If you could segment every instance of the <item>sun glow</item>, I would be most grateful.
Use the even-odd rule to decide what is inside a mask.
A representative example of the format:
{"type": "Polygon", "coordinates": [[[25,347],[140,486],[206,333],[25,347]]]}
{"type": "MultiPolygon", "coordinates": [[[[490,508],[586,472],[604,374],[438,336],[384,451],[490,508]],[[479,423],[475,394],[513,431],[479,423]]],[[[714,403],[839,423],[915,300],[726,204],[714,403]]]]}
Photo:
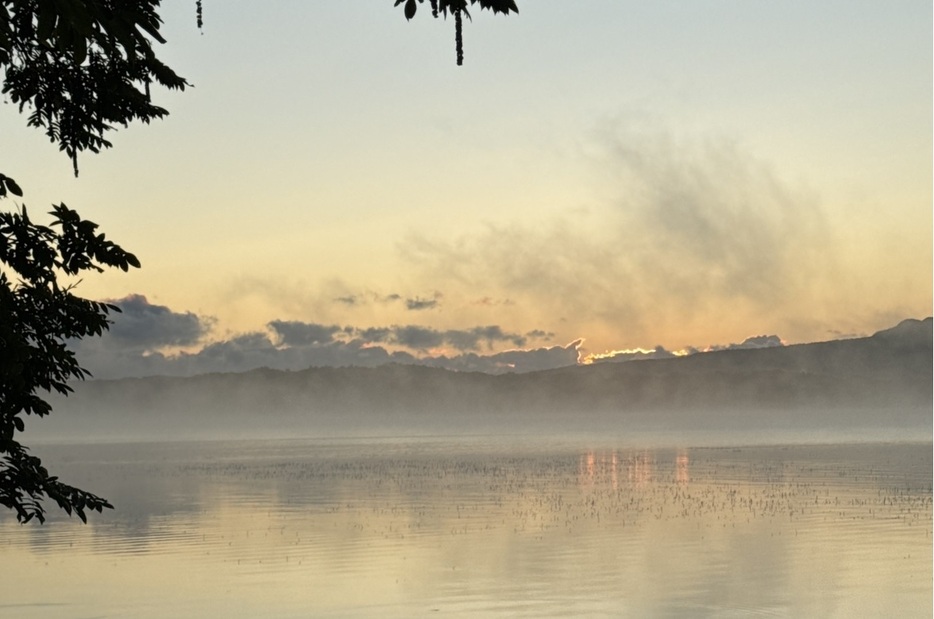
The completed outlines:
{"type": "Polygon", "coordinates": [[[675,351],[669,351],[663,347],[659,346],[654,349],[647,349],[641,348],[610,350],[600,353],[591,353],[582,357],[580,363],[584,365],[589,365],[600,362],[614,360],[618,361],[680,357],[686,356],[692,354],[697,351],[689,349],[682,349],[675,351]]]}
{"type": "Polygon", "coordinates": [[[655,351],[650,349],[636,348],[634,349],[624,349],[608,351],[601,353],[592,353],[585,356],[582,361],[583,364],[590,364],[623,355],[627,356],[642,355],[652,355],[655,351]]]}

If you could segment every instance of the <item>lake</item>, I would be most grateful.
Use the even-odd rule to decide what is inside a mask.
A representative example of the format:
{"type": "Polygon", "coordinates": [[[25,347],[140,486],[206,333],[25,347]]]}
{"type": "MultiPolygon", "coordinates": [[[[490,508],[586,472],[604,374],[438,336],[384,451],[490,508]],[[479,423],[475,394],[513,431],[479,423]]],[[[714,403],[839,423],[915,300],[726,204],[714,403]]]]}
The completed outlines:
{"type": "Polygon", "coordinates": [[[377,617],[930,617],[932,613],[932,444],[925,443],[666,448],[580,439],[462,438],[403,438],[73,445],[46,445],[35,450],[62,479],[110,498],[117,510],[91,515],[88,526],[60,515],[52,506],[46,525],[18,525],[9,513],[0,514],[0,547],[5,561],[0,586],[0,617],[32,618],[377,617]]]}

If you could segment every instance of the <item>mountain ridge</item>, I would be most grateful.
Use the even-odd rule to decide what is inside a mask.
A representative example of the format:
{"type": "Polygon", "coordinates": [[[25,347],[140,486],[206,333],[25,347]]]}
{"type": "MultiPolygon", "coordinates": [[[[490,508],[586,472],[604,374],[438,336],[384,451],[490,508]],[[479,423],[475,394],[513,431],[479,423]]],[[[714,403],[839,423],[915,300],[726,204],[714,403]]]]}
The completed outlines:
{"type": "Polygon", "coordinates": [[[234,374],[206,374],[190,377],[154,377],[93,381],[77,384],[74,396],[54,401],[55,414],[46,422],[49,431],[39,431],[52,438],[84,438],[92,434],[112,434],[120,438],[244,436],[310,436],[358,433],[500,431],[585,431],[598,432],[661,431],[671,429],[764,431],[785,428],[838,430],[898,427],[930,436],[932,400],[932,318],[910,319],[868,337],[766,348],[721,350],[676,358],[604,363],[513,374],[462,372],[424,366],[391,364],[374,367],[320,367],[297,371],[260,369],[234,374]]]}

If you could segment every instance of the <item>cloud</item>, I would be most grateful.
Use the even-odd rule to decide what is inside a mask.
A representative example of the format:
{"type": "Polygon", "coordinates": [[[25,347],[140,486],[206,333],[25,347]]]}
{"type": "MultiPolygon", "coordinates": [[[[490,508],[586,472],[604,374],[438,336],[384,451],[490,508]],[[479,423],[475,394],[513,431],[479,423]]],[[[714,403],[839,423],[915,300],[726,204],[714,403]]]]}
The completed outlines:
{"type": "Polygon", "coordinates": [[[385,327],[371,327],[364,329],[359,329],[354,331],[355,335],[363,339],[364,341],[374,343],[383,343],[391,341],[393,334],[393,329],[385,327]]]}
{"type": "Polygon", "coordinates": [[[367,346],[359,340],[326,342],[287,346],[276,345],[266,333],[257,332],[242,335],[206,346],[198,352],[165,359],[165,365],[169,373],[175,373],[179,368],[186,375],[210,372],[238,372],[263,367],[284,370],[298,370],[316,366],[376,366],[393,361],[406,362],[412,359],[411,355],[392,353],[381,347],[367,346]]]}
{"type": "Polygon", "coordinates": [[[285,370],[299,370],[314,366],[372,366],[390,363],[420,364],[451,369],[500,373],[532,371],[577,363],[580,341],[561,347],[522,349],[529,338],[494,325],[443,330],[417,325],[360,328],[289,320],[274,320],[267,323],[268,330],[243,333],[205,344],[198,350],[183,350],[171,354],[154,348],[154,344],[190,344],[198,341],[210,321],[190,313],[178,313],[161,306],[152,306],[142,296],[134,295],[122,301],[133,321],[126,322],[118,337],[107,334],[99,338],[89,338],[71,343],[81,364],[97,378],[116,378],[152,375],[189,375],[218,372],[240,372],[263,367],[285,370]],[[127,332],[129,325],[139,325],[140,333],[127,332]],[[496,350],[504,346],[515,346],[512,350],[496,350]],[[453,354],[436,351],[453,350],[453,354]]]}
{"type": "Polygon", "coordinates": [[[410,299],[406,299],[405,304],[407,309],[411,311],[417,311],[430,309],[434,309],[438,307],[443,296],[440,292],[435,291],[430,298],[415,297],[410,299]]]}
{"type": "Polygon", "coordinates": [[[338,325],[324,325],[294,321],[287,321],[273,320],[266,325],[276,333],[281,343],[289,346],[315,344],[323,344],[333,341],[335,334],[342,330],[338,325]]]}
{"type": "Polygon", "coordinates": [[[705,351],[727,350],[746,349],[758,349],[784,346],[784,343],[778,335],[759,335],[747,338],[740,344],[733,343],[726,345],[712,345],[706,348],[705,351]]]}
{"type": "Polygon", "coordinates": [[[161,375],[187,376],[199,374],[225,372],[241,372],[263,367],[281,370],[301,370],[310,367],[369,367],[391,363],[415,364],[461,371],[474,371],[491,373],[526,372],[575,365],[578,361],[580,340],[568,345],[526,350],[513,350],[484,354],[467,352],[451,355],[416,355],[409,352],[372,345],[358,339],[287,347],[277,346],[267,333],[256,332],[241,335],[208,345],[194,353],[183,352],[173,355],[154,353],[145,355],[120,351],[97,350],[98,354],[90,354],[86,347],[78,359],[97,378],[116,378],[161,375]]]}
{"type": "Polygon", "coordinates": [[[415,311],[429,309],[433,309],[438,306],[439,302],[437,299],[425,299],[415,298],[413,299],[407,299],[405,303],[408,310],[415,311]]]}
{"type": "Polygon", "coordinates": [[[368,343],[393,344],[420,351],[425,351],[449,346],[460,351],[472,351],[480,349],[483,344],[490,350],[499,343],[519,347],[525,346],[528,340],[526,336],[505,331],[498,325],[479,326],[468,329],[439,330],[429,327],[414,325],[395,325],[390,327],[355,329],[349,329],[350,333],[368,343]]]}
{"type": "Polygon", "coordinates": [[[410,326],[392,327],[392,333],[394,341],[403,346],[417,350],[426,350],[439,347],[444,343],[444,335],[438,331],[433,329],[424,327],[409,325],[410,326]]]}
{"type": "MultiPolygon", "coordinates": [[[[392,293],[385,295],[371,291],[360,293],[343,295],[333,298],[333,302],[342,304],[349,307],[364,306],[372,303],[383,305],[394,303],[402,300],[403,298],[400,294],[392,293]]],[[[405,303],[413,302],[410,300],[405,303]]]]}
{"type": "Polygon", "coordinates": [[[762,335],[758,336],[752,336],[743,341],[737,348],[767,348],[784,346],[784,342],[776,335],[762,335]]]}
{"type": "Polygon", "coordinates": [[[613,124],[603,128],[600,168],[612,197],[568,216],[530,222],[492,223],[453,239],[413,232],[398,245],[400,256],[416,270],[423,286],[443,280],[449,293],[483,300],[509,296],[529,320],[554,322],[562,317],[574,317],[575,324],[599,325],[604,334],[624,328],[632,340],[667,337],[674,332],[703,333],[721,321],[725,307],[736,321],[786,320],[806,301],[828,293],[821,286],[834,273],[828,230],[819,202],[811,192],[782,181],[771,168],[733,141],[701,136],[676,139],[666,134],[613,124]]]}
{"type": "Polygon", "coordinates": [[[209,371],[216,371],[216,368],[231,368],[262,367],[276,348],[266,333],[252,332],[239,335],[228,340],[213,343],[206,346],[196,353],[192,354],[181,354],[180,358],[190,361],[195,359],[209,371]]]}
{"type": "Polygon", "coordinates": [[[511,306],[515,304],[512,300],[507,298],[501,299],[496,299],[486,296],[474,300],[470,303],[473,305],[489,307],[504,306],[511,306]]]}
{"type": "Polygon", "coordinates": [[[517,334],[504,332],[501,327],[494,325],[482,327],[477,327],[467,330],[449,330],[445,332],[445,341],[455,348],[464,351],[477,350],[481,343],[485,343],[489,349],[496,343],[507,343],[517,347],[526,346],[526,338],[517,334]]]}
{"type": "Polygon", "coordinates": [[[801,275],[798,270],[809,266],[799,258],[819,251],[827,236],[822,214],[814,198],[781,182],[767,165],[744,152],[737,143],[722,139],[676,140],[662,135],[642,136],[623,131],[609,140],[610,160],[615,166],[626,189],[616,205],[623,217],[622,223],[651,239],[637,264],[668,282],[668,292],[691,300],[711,292],[722,298],[741,298],[767,304],[786,292],[785,284],[801,275]]]}
{"type": "Polygon", "coordinates": [[[489,356],[490,361],[516,372],[529,372],[575,365],[581,360],[579,350],[583,340],[578,339],[564,347],[558,346],[528,350],[512,350],[502,352],[489,356]]]}
{"type": "MultiPolygon", "coordinates": [[[[582,357],[582,338],[563,346],[527,348],[530,340],[550,339],[555,334],[535,328],[522,335],[495,325],[443,330],[421,325],[397,325],[365,328],[289,320],[274,320],[267,323],[268,330],[243,333],[205,344],[199,349],[170,353],[153,345],[197,343],[211,321],[190,313],[174,312],[168,308],[149,304],[143,296],[133,295],[121,301],[134,321],[124,323],[140,325],[140,333],[122,332],[118,338],[108,334],[71,343],[81,364],[97,378],[116,378],[152,375],[190,375],[217,372],[240,372],[264,367],[282,370],[299,370],[315,366],[373,366],[389,363],[417,364],[454,370],[495,373],[536,371],[593,362],[667,358],[699,352],[696,347],[672,353],[660,345],[653,350],[637,349],[582,357]]],[[[713,345],[706,349],[756,348],[784,345],[776,335],[759,335],[748,338],[739,344],[713,345]]]]}
{"type": "Polygon", "coordinates": [[[144,295],[133,294],[123,298],[107,301],[121,308],[121,312],[112,314],[111,318],[113,322],[106,337],[118,343],[120,347],[145,350],[153,350],[170,346],[187,346],[197,343],[210,331],[214,322],[212,318],[198,316],[192,312],[177,313],[164,306],[151,304],[144,295]]]}
{"type": "Polygon", "coordinates": [[[488,355],[481,355],[474,353],[466,353],[451,357],[443,356],[420,359],[419,363],[426,365],[460,371],[471,371],[497,374],[511,372],[520,373],[545,370],[576,365],[579,361],[582,340],[576,340],[564,347],[558,346],[525,350],[510,350],[488,355]]]}
{"type": "Polygon", "coordinates": [[[634,349],[582,356],[582,338],[563,346],[526,348],[530,339],[549,339],[555,334],[539,329],[530,330],[524,335],[508,331],[497,325],[442,330],[420,325],[397,325],[365,328],[288,320],[273,320],[266,324],[269,330],[237,334],[222,340],[209,343],[194,351],[181,351],[171,354],[149,347],[154,343],[196,342],[211,321],[187,312],[174,312],[166,307],[150,305],[141,295],[132,295],[120,301],[132,320],[125,323],[120,337],[89,338],[72,343],[81,364],[97,378],[160,375],[186,376],[216,372],[242,372],[264,367],[281,370],[300,370],[310,367],[378,366],[387,363],[415,364],[461,371],[494,373],[531,372],[587,363],[633,361],[643,359],[663,359],[709,351],[745,348],[761,348],[785,345],[777,335],[758,335],[747,338],[738,344],[712,345],[702,350],[691,347],[674,353],[658,345],[653,349],[634,349]],[[141,333],[126,332],[128,325],[140,326],[141,333]]]}

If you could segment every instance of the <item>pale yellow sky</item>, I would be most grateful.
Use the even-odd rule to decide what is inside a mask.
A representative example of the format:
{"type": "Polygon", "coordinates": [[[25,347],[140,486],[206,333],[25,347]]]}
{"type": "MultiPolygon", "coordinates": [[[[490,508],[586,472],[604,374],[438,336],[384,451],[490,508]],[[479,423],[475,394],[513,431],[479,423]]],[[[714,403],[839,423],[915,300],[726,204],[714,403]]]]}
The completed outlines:
{"type": "MultiPolygon", "coordinates": [[[[104,233],[141,257],[143,270],[86,278],[79,291],[90,297],[115,299],[139,293],[156,305],[214,320],[189,350],[286,320],[359,329],[412,325],[443,331],[495,325],[512,334],[547,333],[526,346],[563,345],[584,337],[584,352],[664,345],[667,349],[739,342],[751,335],[776,334],[790,343],[874,332],[905,318],[932,314],[932,10],[929,2],[791,2],[778,4],[707,1],[681,5],[608,1],[577,7],[555,0],[521,4],[519,16],[476,15],[466,27],[466,66],[454,65],[453,25],[420,15],[409,24],[389,0],[377,4],[276,2],[261,12],[245,1],[208,3],[204,35],[197,32],[188,2],[166,4],[164,59],[196,86],[183,94],[156,94],[172,114],[166,121],[116,131],[113,151],[81,158],[81,178],[70,178],[70,162],[8,105],[0,120],[6,143],[3,171],[19,181],[32,214],[60,200],[100,224],[104,233]]],[[[514,347],[504,340],[483,351],[514,347]]]]}

